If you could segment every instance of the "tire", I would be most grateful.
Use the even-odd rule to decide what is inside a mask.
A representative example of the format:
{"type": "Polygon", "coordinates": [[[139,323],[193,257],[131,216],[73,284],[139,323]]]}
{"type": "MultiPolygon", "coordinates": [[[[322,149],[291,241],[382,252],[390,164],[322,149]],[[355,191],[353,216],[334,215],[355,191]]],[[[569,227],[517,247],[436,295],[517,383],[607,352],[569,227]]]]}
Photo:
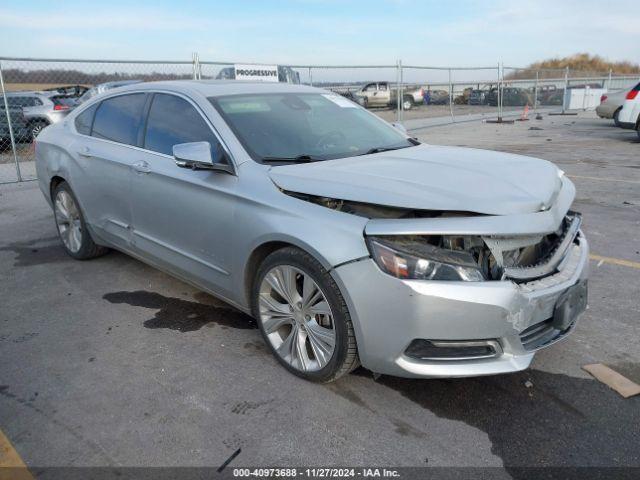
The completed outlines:
{"type": "Polygon", "coordinates": [[[96,244],[93,240],[87,227],[78,202],[69,185],[63,181],[55,187],[52,193],[52,199],[54,207],[54,216],[59,237],[67,254],[78,260],[86,260],[104,255],[110,249],[96,244]]]}
{"type": "Polygon", "coordinates": [[[406,97],[403,98],[403,102],[402,106],[405,111],[407,110],[411,110],[413,107],[414,103],[411,97],[406,96],[406,97]]]}
{"type": "Polygon", "coordinates": [[[613,117],[614,124],[615,126],[620,128],[621,126],[621,125],[619,121],[619,114],[622,108],[620,107],[614,112],[613,117]]]}
{"type": "Polygon", "coordinates": [[[30,131],[32,140],[35,139],[48,124],[45,120],[39,120],[32,123],[31,123],[30,127],[30,131]]]}
{"type": "Polygon", "coordinates": [[[368,99],[367,97],[363,97],[362,101],[362,105],[366,110],[368,107],[368,99]]]}
{"type": "Polygon", "coordinates": [[[263,261],[255,277],[251,294],[252,310],[264,339],[275,358],[291,373],[307,380],[319,383],[332,382],[353,370],[359,365],[354,329],[346,303],[335,281],[316,259],[298,248],[288,247],[273,252],[263,261]],[[329,353],[330,341],[325,341],[333,334],[333,350],[329,353]],[[307,296],[308,304],[305,300],[305,292],[311,292],[307,296]]]}

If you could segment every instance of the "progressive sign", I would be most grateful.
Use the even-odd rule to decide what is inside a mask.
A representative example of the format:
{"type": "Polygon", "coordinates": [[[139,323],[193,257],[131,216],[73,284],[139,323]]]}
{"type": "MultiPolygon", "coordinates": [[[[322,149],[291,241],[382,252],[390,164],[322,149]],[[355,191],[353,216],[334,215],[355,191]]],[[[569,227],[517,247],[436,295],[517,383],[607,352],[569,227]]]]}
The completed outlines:
{"type": "Polygon", "coordinates": [[[272,82],[278,82],[278,67],[275,65],[247,65],[238,64],[234,65],[235,73],[235,80],[252,80],[272,82]]]}

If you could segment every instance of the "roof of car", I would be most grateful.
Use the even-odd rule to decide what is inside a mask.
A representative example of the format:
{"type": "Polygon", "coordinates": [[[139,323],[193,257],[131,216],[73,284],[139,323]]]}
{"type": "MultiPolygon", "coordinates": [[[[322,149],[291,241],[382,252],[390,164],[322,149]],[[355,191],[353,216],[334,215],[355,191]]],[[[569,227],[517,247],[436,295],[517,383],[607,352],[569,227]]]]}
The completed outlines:
{"type": "Polygon", "coordinates": [[[197,93],[206,97],[211,97],[227,95],[242,94],[301,92],[317,93],[326,91],[307,86],[273,82],[248,81],[234,80],[178,80],[172,81],[145,82],[118,88],[119,93],[126,90],[155,90],[160,89],[173,91],[186,94],[193,93],[197,93]]]}

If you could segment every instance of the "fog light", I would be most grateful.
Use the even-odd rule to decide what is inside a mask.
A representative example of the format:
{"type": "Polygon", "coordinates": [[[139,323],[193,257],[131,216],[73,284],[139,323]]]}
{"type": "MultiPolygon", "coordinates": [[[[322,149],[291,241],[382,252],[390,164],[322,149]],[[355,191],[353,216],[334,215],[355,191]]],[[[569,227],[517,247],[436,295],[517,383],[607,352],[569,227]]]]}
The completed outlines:
{"type": "Polygon", "coordinates": [[[469,360],[495,357],[501,354],[502,350],[498,341],[494,340],[452,341],[436,340],[414,339],[405,351],[405,355],[412,358],[423,360],[469,360]]]}

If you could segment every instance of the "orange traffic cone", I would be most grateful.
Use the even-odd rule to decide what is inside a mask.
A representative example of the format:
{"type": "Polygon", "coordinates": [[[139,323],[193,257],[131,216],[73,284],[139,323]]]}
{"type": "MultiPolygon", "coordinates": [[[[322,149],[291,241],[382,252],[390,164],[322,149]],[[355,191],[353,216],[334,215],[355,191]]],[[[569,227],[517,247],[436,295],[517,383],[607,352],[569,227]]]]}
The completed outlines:
{"type": "Polygon", "coordinates": [[[526,104],[521,116],[520,121],[528,121],[529,107],[528,103],[526,104]]]}

